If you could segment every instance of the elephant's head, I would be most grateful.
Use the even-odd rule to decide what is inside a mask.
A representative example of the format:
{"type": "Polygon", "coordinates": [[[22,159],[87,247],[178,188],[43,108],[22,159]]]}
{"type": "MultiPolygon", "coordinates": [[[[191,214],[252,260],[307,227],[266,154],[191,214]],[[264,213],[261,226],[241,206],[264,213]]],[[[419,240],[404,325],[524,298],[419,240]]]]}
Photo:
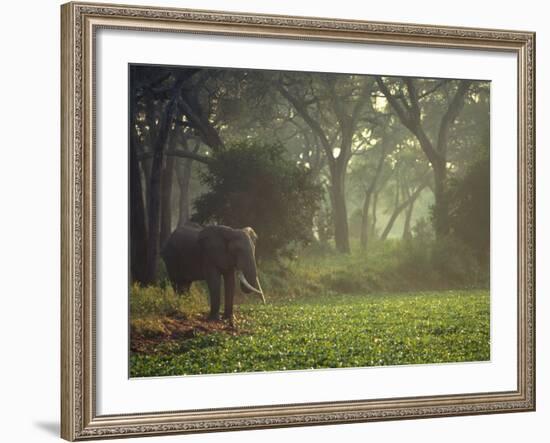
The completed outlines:
{"type": "Polygon", "coordinates": [[[235,229],[225,226],[220,225],[205,227],[199,234],[199,242],[208,265],[213,265],[221,272],[227,272],[232,269],[236,269],[239,277],[241,288],[244,292],[249,293],[253,292],[261,296],[263,302],[265,303],[265,298],[258,277],[255,256],[255,244],[257,239],[257,235],[252,228],[248,227],[241,229],[235,229]]]}

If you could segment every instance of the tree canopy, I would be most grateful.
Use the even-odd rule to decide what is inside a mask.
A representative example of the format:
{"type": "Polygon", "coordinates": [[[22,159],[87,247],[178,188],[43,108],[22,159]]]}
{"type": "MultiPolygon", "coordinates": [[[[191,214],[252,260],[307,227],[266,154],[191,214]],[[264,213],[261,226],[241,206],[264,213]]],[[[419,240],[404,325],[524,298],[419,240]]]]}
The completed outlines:
{"type": "Polygon", "coordinates": [[[356,247],[366,254],[375,243],[393,239],[411,240],[429,228],[441,245],[450,235],[479,252],[488,251],[486,214],[479,209],[488,205],[489,100],[489,83],[482,81],[303,72],[133,65],[130,70],[130,190],[132,279],[146,283],[154,281],[158,265],[158,250],[172,230],[192,219],[204,223],[225,223],[236,227],[251,225],[261,237],[259,250],[265,257],[279,255],[293,246],[315,241],[346,255],[356,247]],[[480,229],[467,232],[472,220],[480,229]]]}

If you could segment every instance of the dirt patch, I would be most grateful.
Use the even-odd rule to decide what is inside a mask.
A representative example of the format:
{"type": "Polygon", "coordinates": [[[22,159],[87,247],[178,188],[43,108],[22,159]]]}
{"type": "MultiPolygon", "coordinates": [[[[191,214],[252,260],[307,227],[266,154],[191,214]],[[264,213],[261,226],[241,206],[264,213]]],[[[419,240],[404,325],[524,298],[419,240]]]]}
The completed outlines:
{"type": "Polygon", "coordinates": [[[236,336],[245,334],[249,331],[232,326],[227,320],[210,321],[205,315],[191,318],[177,317],[178,318],[167,317],[150,320],[132,322],[130,336],[130,348],[132,352],[143,353],[148,353],[158,345],[173,342],[181,342],[182,340],[191,339],[197,336],[212,333],[224,333],[236,336]]]}

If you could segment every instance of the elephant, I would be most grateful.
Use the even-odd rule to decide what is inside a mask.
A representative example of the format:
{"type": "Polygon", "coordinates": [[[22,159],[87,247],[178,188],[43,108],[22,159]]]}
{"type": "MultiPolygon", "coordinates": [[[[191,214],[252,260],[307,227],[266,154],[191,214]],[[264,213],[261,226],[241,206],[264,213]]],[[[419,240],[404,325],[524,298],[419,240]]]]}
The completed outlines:
{"type": "Polygon", "coordinates": [[[241,289],[247,293],[255,293],[260,296],[265,305],[265,298],[258,279],[255,255],[255,247],[257,236],[252,228],[235,229],[224,225],[216,225],[203,227],[192,222],[174,230],[162,248],[161,255],[164,261],[171,284],[176,293],[188,292],[193,281],[206,281],[210,297],[210,309],[209,320],[219,320],[221,283],[222,276],[224,281],[224,311],[223,318],[233,322],[233,312],[235,281],[235,274],[238,273],[241,289]]]}

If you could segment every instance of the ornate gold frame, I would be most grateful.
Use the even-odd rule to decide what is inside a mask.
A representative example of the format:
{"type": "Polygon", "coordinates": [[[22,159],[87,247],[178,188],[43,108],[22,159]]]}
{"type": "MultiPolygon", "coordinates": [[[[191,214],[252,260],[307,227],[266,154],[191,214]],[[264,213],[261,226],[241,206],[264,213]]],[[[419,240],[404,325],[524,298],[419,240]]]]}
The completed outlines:
{"type": "Polygon", "coordinates": [[[61,70],[62,74],[62,179],[62,207],[61,394],[61,436],[68,440],[199,432],[419,418],[535,410],[535,33],[510,31],[279,16],[99,4],[69,3],[62,6],[61,70]],[[518,65],[518,377],[516,391],[457,395],[284,405],[104,416],[95,413],[94,334],[95,261],[94,84],[94,33],[99,28],[108,28],[299,39],[453,48],[465,48],[511,52],[517,55],[518,65]]]}

